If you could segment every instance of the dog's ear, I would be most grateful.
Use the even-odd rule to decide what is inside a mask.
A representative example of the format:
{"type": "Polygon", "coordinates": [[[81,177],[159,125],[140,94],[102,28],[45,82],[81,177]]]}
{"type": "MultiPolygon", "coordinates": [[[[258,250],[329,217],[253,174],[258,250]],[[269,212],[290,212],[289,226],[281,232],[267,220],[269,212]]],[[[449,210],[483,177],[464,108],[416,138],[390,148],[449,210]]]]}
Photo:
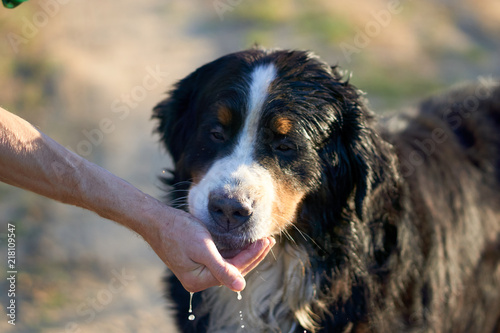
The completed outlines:
{"type": "Polygon", "coordinates": [[[356,213],[360,219],[367,217],[367,210],[371,206],[372,190],[378,180],[379,158],[377,150],[377,143],[374,139],[374,136],[370,129],[361,129],[356,138],[352,141],[347,143],[347,154],[351,171],[350,170],[353,186],[355,207],[356,213]]]}
{"type": "Polygon", "coordinates": [[[395,156],[392,150],[392,146],[379,137],[374,126],[375,118],[373,114],[365,105],[362,93],[347,81],[342,81],[342,74],[333,66],[333,76],[332,93],[335,99],[334,107],[337,113],[337,120],[331,129],[329,141],[324,148],[323,157],[332,186],[330,190],[339,201],[337,207],[341,212],[347,205],[362,220],[370,214],[371,201],[373,200],[373,191],[386,181],[390,181],[394,174],[394,160],[395,156]]]}
{"type": "Polygon", "coordinates": [[[383,206],[383,202],[386,198],[387,191],[395,188],[398,174],[395,161],[396,157],[393,146],[381,138],[376,131],[371,114],[368,115],[364,114],[359,119],[359,123],[355,124],[356,129],[348,126],[345,130],[344,135],[348,135],[344,142],[346,149],[347,160],[349,165],[350,171],[349,171],[353,187],[354,200],[356,213],[360,219],[372,218],[373,214],[376,214],[377,207],[383,206]]]}
{"type": "MultiPolygon", "coordinates": [[[[364,129],[357,123],[350,123],[351,121],[344,118],[341,127],[334,130],[328,143],[323,149],[323,161],[325,159],[326,175],[329,179],[326,183],[331,185],[330,190],[336,200],[336,211],[340,213],[347,209],[354,210],[358,218],[362,219],[366,214],[366,209],[369,205],[370,195],[374,180],[376,167],[373,162],[378,160],[374,147],[375,143],[371,140],[369,132],[364,129]]],[[[359,117],[355,120],[351,119],[355,122],[362,121],[359,117]]]]}
{"type": "Polygon", "coordinates": [[[180,81],[175,85],[173,90],[169,92],[169,97],[162,101],[153,108],[153,118],[159,121],[155,131],[159,133],[161,141],[172,156],[175,164],[180,159],[185,146],[188,142],[190,138],[190,128],[193,124],[195,116],[195,105],[197,93],[197,84],[198,70],[180,81]]]}

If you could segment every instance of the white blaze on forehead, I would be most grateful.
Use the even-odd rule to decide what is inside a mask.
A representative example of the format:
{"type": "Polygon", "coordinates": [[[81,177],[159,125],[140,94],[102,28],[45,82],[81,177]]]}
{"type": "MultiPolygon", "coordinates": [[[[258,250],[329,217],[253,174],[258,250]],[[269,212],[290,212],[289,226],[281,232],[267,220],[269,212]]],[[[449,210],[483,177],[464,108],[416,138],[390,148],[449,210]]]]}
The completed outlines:
{"type": "Polygon", "coordinates": [[[269,86],[276,76],[276,67],[272,64],[267,64],[265,65],[261,65],[255,68],[251,75],[250,84],[247,115],[244,124],[235,153],[241,157],[241,154],[247,155],[251,155],[253,151],[253,147],[257,137],[258,130],[258,126],[263,107],[268,95],[269,86]]]}
{"type": "Polygon", "coordinates": [[[251,82],[249,94],[248,109],[249,107],[249,116],[251,116],[246,118],[249,119],[256,113],[258,114],[264,103],[268,95],[268,91],[269,87],[272,82],[276,77],[276,67],[272,64],[267,64],[265,65],[261,65],[255,68],[251,75],[251,82]]]}
{"type": "Polygon", "coordinates": [[[264,104],[268,96],[269,86],[276,77],[276,67],[272,64],[266,64],[255,67],[249,79],[249,86],[247,108],[243,127],[238,136],[237,143],[233,151],[230,155],[219,160],[214,163],[200,182],[191,188],[188,199],[190,212],[204,221],[210,220],[208,209],[208,196],[212,190],[237,186],[239,190],[244,190],[248,196],[258,196],[253,198],[264,204],[262,206],[256,205],[254,215],[266,219],[265,215],[269,215],[274,194],[272,179],[269,172],[255,162],[253,156],[257,139],[259,122],[264,104]]]}

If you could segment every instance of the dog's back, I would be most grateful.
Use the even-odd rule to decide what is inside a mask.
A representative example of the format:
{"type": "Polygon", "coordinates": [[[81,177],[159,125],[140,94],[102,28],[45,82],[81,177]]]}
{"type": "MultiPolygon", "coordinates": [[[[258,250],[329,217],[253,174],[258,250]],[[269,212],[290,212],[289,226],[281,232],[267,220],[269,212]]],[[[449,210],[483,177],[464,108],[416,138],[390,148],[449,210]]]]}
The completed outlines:
{"type": "Polygon", "coordinates": [[[397,116],[389,121],[389,131],[384,137],[393,144],[398,154],[401,173],[409,187],[411,204],[416,215],[414,221],[418,230],[423,269],[421,273],[422,278],[413,289],[422,293],[422,304],[414,304],[408,308],[421,307],[407,313],[410,326],[428,321],[437,331],[450,332],[500,332],[500,116],[500,83],[491,80],[481,79],[477,82],[459,86],[445,93],[428,99],[421,103],[415,113],[403,116],[397,116]]]}

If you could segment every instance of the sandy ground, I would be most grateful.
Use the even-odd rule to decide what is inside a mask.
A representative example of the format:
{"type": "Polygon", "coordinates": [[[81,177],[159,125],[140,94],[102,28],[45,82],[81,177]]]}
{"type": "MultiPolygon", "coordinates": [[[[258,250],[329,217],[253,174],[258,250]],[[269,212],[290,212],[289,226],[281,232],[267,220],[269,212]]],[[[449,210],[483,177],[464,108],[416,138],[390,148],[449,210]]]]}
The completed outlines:
{"type": "MultiPolygon", "coordinates": [[[[160,0],[82,1],[30,0],[17,12],[1,13],[0,19],[8,22],[12,30],[0,32],[4,37],[12,32],[22,37],[26,20],[32,24],[40,23],[36,32],[14,51],[6,38],[2,39],[0,57],[18,57],[33,51],[34,43],[55,70],[55,91],[41,117],[33,114],[25,118],[39,126],[42,131],[76,151],[87,138],[84,134],[99,128],[99,122],[105,118],[110,119],[115,128],[93,144],[88,158],[159,199],[162,194],[157,176],[171,163],[152,133],[154,124],[150,119],[152,107],[165,96],[165,91],[174,83],[202,64],[218,56],[250,45],[254,36],[269,36],[263,40],[273,43],[269,46],[312,48],[322,45],[325,58],[332,61],[343,54],[338,48],[324,46],[328,42],[308,37],[306,32],[298,33],[289,25],[281,25],[270,31],[260,27],[259,35],[248,34],[249,22],[231,22],[232,9],[219,16],[212,1],[166,1],[160,0]],[[114,112],[117,105],[126,107],[127,113],[114,112]],[[41,21],[44,12],[48,22],[41,21]]],[[[141,239],[126,229],[82,209],[66,206],[0,183],[1,247],[5,246],[7,223],[16,223],[18,236],[17,315],[15,327],[7,324],[4,304],[8,303],[4,247],[0,251],[0,304],[0,332],[175,332],[166,308],[161,279],[164,273],[164,265],[141,239]]],[[[412,22],[411,14],[402,14],[389,29],[383,29],[369,48],[370,54],[389,53],[379,64],[390,61],[403,64],[426,51],[418,39],[409,37],[418,34],[403,23],[401,16],[412,22]],[[399,46],[401,50],[391,53],[385,50],[399,46]]],[[[443,65],[448,77],[453,73],[469,78],[482,74],[499,73],[498,64],[493,65],[498,44],[492,44],[486,52],[485,60],[473,70],[458,72],[443,65]]],[[[353,10],[352,20],[361,31],[373,19],[372,14],[353,10]]],[[[442,38],[452,39],[463,47],[470,44],[470,35],[452,30],[442,38]]],[[[422,69],[432,80],[440,63],[422,63],[422,69]]],[[[380,0],[367,5],[373,12],[385,8],[380,0]]],[[[359,67],[360,61],[353,61],[360,73],[369,67],[359,67]]],[[[488,17],[499,18],[487,10],[483,10],[488,17]]],[[[341,58],[341,65],[349,65],[348,61],[341,58]]],[[[356,29],[352,37],[345,40],[352,42],[356,35],[356,29]]],[[[9,85],[0,78],[0,86],[9,85]]],[[[286,6],[279,10],[294,11],[286,6]]]]}

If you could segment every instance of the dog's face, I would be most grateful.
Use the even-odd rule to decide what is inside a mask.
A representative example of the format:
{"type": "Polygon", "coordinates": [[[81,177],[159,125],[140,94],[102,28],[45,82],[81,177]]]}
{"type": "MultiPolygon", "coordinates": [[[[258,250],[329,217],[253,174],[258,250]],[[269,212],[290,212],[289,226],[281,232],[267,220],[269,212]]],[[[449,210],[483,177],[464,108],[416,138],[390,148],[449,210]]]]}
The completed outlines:
{"type": "Polygon", "coordinates": [[[161,119],[159,130],[175,161],[174,182],[184,187],[188,183],[187,205],[191,213],[205,223],[223,256],[227,258],[234,256],[257,239],[282,232],[295,223],[301,203],[308,194],[316,190],[323,180],[325,166],[340,167],[338,154],[324,148],[342,140],[340,132],[345,103],[343,85],[331,68],[305,52],[297,52],[249,50],[223,57],[202,67],[180,82],[169,98],[156,107],[154,116],[161,119]]]}

